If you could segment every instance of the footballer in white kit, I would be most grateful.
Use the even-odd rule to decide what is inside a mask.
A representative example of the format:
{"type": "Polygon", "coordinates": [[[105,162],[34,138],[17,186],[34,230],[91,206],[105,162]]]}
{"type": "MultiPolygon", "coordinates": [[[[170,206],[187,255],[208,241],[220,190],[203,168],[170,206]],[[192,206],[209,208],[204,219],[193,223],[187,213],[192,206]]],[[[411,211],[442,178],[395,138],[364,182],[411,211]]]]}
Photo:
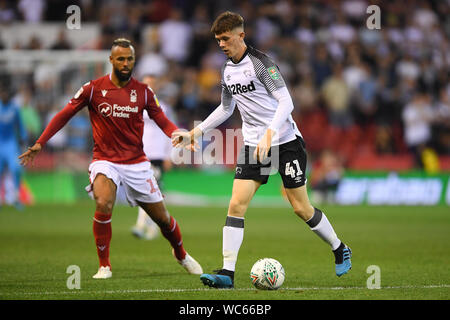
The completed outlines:
{"type": "Polygon", "coordinates": [[[200,276],[201,281],[206,285],[217,288],[234,288],[234,276],[239,249],[243,241],[244,229],[244,216],[252,198],[260,186],[268,182],[271,167],[275,167],[281,176],[286,193],[294,211],[319,237],[329,244],[334,254],[336,275],[341,276],[351,269],[351,250],[338,237],[324,213],[310,204],[306,188],[306,168],[307,158],[304,140],[291,115],[294,106],[290,95],[279,69],[272,59],[263,53],[245,44],[244,19],[238,14],[227,11],[218,16],[211,29],[220,48],[228,58],[221,69],[222,77],[221,83],[222,89],[221,104],[199,125],[187,133],[180,132],[171,137],[173,145],[183,147],[189,145],[193,147],[197,138],[210,129],[214,128],[231,116],[236,106],[241,114],[244,145],[238,157],[231,198],[223,232],[223,267],[210,274],[205,273],[200,276]]]}
{"type": "MultiPolygon", "coordinates": [[[[171,166],[171,162],[170,157],[172,149],[171,141],[160,129],[154,121],[144,114],[144,126],[143,139],[144,151],[147,157],[150,161],[152,170],[160,190],[164,189],[163,178],[164,174],[171,166]]],[[[132,228],[132,234],[141,239],[150,240],[156,238],[159,234],[159,228],[143,209],[139,207],[136,223],[132,228]]],[[[163,102],[159,101],[163,111],[169,119],[173,119],[171,108],[166,106],[163,102]]],[[[149,75],[143,78],[144,83],[150,82],[155,80],[153,76],[149,75]]]]}

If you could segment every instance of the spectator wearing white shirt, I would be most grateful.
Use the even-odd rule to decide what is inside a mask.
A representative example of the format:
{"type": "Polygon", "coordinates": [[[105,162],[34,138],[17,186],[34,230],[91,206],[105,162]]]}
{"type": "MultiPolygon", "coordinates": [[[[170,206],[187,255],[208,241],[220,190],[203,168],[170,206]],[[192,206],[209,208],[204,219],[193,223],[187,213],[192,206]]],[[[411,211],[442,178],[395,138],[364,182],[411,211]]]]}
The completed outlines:
{"type": "Polygon", "coordinates": [[[21,0],[18,4],[18,8],[22,15],[24,20],[29,23],[37,23],[42,21],[44,11],[46,7],[46,3],[45,0],[21,0]]]}
{"type": "Polygon", "coordinates": [[[412,99],[411,102],[406,105],[402,113],[402,118],[404,126],[404,136],[406,144],[415,157],[416,164],[420,167],[422,167],[421,154],[424,149],[430,141],[432,137],[432,129],[431,125],[434,118],[433,111],[430,102],[430,98],[428,94],[422,93],[421,92],[415,94],[412,99]]]}
{"type": "Polygon", "coordinates": [[[161,53],[168,59],[180,63],[184,62],[188,56],[190,48],[190,45],[193,35],[192,27],[188,23],[183,20],[182,13],[179,9],[174,8],[171,12],[170,18],[161,23],[159,30],[159,34],[161,49],[161,53]]]}

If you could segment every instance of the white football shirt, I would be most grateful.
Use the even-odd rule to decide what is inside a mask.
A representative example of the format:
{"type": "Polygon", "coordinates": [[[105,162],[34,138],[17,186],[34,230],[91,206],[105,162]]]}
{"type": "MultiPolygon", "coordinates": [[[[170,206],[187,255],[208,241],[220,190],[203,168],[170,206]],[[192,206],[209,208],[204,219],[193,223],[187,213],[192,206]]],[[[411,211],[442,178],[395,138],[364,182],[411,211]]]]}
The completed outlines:
{"type": "Polygon", "coordinates": [[[216,127],[230,117],[236,105],[241,114],[242,122],[242,131],[245,145],[255,146],[259,143],[268,127],[277,132],[272,141],[272,145],[279,145],[296,139],[296,135],[302,136],[291,114],[293,107],[292,100],[277,65],[265,54],[249,46],[241,59],[236,64],[230,59],[226,60],[221,70],[222,76],[221,84],[222,90],[221,105],[197,127],[203,132],[216,127]]]}
{"type": "MultiPolygon", "coordinates": [[[[172,147],[171,139],[165,135],[165,134],[158,126],[155,121],[149,118],[147,112],[144,112],[143,116],[144,120],[143,141],[143,148],[146,155],[149,160],[161,160],[170,159],[172,147]]],[[[173,119],[171,108],[161,103],[160,105],[163,111],[169,119],[173,119]]]]}

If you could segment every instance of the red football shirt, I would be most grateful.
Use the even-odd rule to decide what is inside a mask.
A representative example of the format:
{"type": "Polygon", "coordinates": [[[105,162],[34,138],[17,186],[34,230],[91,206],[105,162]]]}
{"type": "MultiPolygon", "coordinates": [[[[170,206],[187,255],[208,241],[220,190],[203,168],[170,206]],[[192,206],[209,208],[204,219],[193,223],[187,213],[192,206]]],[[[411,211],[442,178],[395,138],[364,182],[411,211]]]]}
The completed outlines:
{"type": "Polygon", "coordinates": [[[110,74],[95,80],[88,82],[81,88],[64,108],[53,118],[37,141],[42,146],[75,115],[78,111],[88,106],[93,133],[94,146],[93,151],[93,160],[106,160],[116,163],[131,164],[148,160],[144,154],[142,138],[144,124],[143,115],[144,108],[148,113],[149,117],[154,120],[169,138],[177,127],[165,115],[160,107],[155,95],[147,85],[131,78],[127,85],[121,88],[116,87],[110,79],[110,74]]]}

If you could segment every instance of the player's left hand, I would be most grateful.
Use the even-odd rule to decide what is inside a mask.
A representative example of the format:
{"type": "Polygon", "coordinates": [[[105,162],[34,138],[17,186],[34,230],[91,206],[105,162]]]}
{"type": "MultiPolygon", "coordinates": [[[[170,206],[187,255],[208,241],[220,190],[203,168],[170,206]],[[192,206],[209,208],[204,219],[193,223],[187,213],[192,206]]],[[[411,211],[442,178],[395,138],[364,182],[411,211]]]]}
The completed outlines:
{"type": "Polygon", "coordinates": [[[267,157],[271,147],[272,138],[274,134],[274,133],[271,129],[267,129],[265,133],[260,141],[257,146],[255,150],[253,155],[254,159],[260,161],[258,162],[263,162],[267,157]]]}
{"type": "Polygon", "coordinates": [[[36,142],[33,146],[28,148],[28,150],[18,157],[20,160],[20,164],[24,166],[26,166],[30,161],[33,166],[34,159],[36,155],[40,152],[42,148],[41,144],[37,143],[36,142]]]}

